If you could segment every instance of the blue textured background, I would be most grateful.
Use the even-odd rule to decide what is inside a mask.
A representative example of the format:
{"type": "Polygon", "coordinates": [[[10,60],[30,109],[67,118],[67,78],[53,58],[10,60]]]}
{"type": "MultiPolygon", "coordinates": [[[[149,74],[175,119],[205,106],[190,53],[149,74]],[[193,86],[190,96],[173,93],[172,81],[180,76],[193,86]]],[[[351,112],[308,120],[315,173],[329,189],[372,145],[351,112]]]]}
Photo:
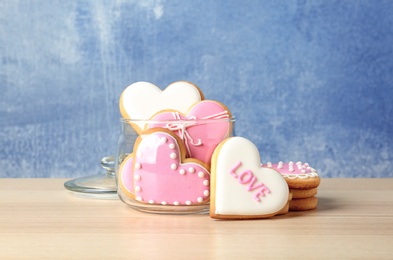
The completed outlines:
{"type": "Polygon", "coordinates": [[[263,161],[294,160],[306,161],[319,170],[321,177],[393,177],[393,1],[339,1],[164,1],[10,1],[0,0],[0,177],[76,177],[95,174],[100,171],[99,161],[103,156],[114,154],[120,126],[119,121],[118,100],[123,88],[136,81],[149,81],[163,88],[176,80],[188,80],[198,85],[208,99],[216,99],[226,104],[237,117],[236,133],[251,140],[259,147],[263,161]]]}

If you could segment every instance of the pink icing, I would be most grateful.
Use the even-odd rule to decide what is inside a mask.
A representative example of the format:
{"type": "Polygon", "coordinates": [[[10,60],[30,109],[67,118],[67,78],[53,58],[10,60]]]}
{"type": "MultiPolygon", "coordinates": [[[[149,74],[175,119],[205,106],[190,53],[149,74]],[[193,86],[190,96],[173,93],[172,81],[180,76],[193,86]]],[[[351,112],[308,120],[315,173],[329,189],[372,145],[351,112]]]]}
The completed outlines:
{"type": "Polygon", "coordinates": [[[270,190],[266,187],[264,183],[259,183],[261,184],[256,185],[257,180],[258,181],[256,177],[251,170],[246,170],[239,174],[236,173],[236,171],[242,164],[240,160],[230,171],[230,173],[233,177],[237,179],[240,184],[245,185],[249,184],[248,185],[246,189],[247,191],[251,192],[255,190],[257,190],[257,192],[253,194],[253,197],[256,201],[261,202],[260,197],[264,197],[266,193],[270,193],[270,190]]]}
{"type": "Polygon", "coordinates": [[[123,161],[120,174],[120,180],[123,184],[127,191],[133,194],[134,192],[134,188],[133,173],[132,175],[133,169],[133,157],[129,156],[123,161]]]}
{"type": "MultiPolygon", "coordinates": [[[[247,170],[245,171],[239,175],[238,174],[238,179],[239,183],[244,184],[250,183],[254,178],[255,180],[255,177],[251,171],[247,170]]],[[[247,190],[249,190],[252,188],[248,187],[247,190]]]]}
{"type": "Polygon", "coordinates": [[[163,121],[170,120],[170,123],[153,123],[149,124],[148,128],[163,127],[173,131],[182,139],[187,149],[187,157],[190,157],[198,159],[210,165],[213,152],[219,143],[230,135],[231,125],[232,123],[225,119],[229,118],[229,113],[224,106],[218,102],[209,100],[205,100],[197,103],[191,108],[187,115],[184,115],[176,111],[159,113],[152,118],[152,120],[163,121]],[[179,123],[173,120],[179,120],[179,123]]]}
{"type": "Polygon", "coordinates": [[[316,170],[311,167],[308,163],[303,163],[299,161],[295,163],[291,161],[289,162],[285,162],[285,163],[280,161],[280,162],[276,164],[272,164],[271,162],[265,163],[267,164],[262,164],[262,167],[272,168],[278,171],[283,177],[290,178],[305,178],[318,176],[316,170]]]}
{"type": "Polygon", "coordinates": [[[208,170],[198,163],[185,161],[181,162],[181,158],[180,150],[175,138],[168,133],[159,131],[151,134],[142,136],[142,140],[134,153],[135,166],[134,167],[134,184],[135,196],[137,200],[145,203],[169,205],[190,205],[203,202],[210,198],[210,174],[208,170]]]}

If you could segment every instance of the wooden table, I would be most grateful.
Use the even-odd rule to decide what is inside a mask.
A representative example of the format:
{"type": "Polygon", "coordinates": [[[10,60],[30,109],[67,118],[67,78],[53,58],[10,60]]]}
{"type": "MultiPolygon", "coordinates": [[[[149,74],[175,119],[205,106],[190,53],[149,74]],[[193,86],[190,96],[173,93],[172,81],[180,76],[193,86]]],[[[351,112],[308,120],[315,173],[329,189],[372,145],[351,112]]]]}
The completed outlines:
{"type": "Polygon", "coordinates": [[[310,258],[349,259],[354,258],[393,259],[393,179],[323,179],[319,189],[319,202],[317,210],[305,212],[293,212],[269,219],[241,221],[227,221],[213,220],[207,215],[191,215],[175,216],[148,214],[135,211],[117,199],[103,200],[81,197],[63,188],[64,179],[0,179],[0,259],[139,259],[267,259],[272,258],[289,259],[310,258]]]}

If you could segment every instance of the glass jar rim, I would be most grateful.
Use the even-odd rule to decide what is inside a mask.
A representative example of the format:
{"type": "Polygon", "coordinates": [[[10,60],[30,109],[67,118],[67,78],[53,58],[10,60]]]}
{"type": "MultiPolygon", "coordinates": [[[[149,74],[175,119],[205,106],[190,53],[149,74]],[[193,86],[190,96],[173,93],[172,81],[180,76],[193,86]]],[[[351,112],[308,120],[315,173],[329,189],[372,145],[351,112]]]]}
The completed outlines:
{"type": "Polygon", "coordinates": [[[208,123],[228,122],[232,123],[236,121],[236,117],[234,116],[230,116],[232,117],[218,118],[207,118],[209,119],[203,118],[195,118],[175,119],[176,118],[170,119],[161,120],[155,119],[142,119],[120,118],[120,121],[124,123],[172,123],[177,122],[175,123],[180,123],[184,122],[185,123],[189,122],[208,123]]]}

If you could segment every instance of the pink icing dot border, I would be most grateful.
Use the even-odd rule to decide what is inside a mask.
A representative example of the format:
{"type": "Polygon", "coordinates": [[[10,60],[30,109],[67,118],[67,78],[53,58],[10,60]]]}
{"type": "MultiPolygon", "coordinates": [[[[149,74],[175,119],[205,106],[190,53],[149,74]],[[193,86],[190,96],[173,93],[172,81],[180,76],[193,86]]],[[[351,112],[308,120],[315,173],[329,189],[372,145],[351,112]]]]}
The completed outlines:
{"type": "Polygon", "coordinates": [[[192,162],[181,162],[180,148],[178,146],[174,137],[163,132],[157,132],[152,134],[160,137],[160,142],[167,145],[169,152],[167,156],[169,160],[165,166],[170,167],[170,171],[174,171],[187,178],[187,174],[196,175],[198,180],[201,181],[203,188],[198,196],[191,198],[187,198],[184,202],[184,198],[179,198],[179,200],[170,201],[158,199],[145,198],[146,195],[142,194],[144,189],[149,189],[149,186],[144,186],[147,184],[142,184],[141,182],[144,176],[137,174],[137,170],[144,169],[143,162],[139,161],[138,158],[139,150],[136,152],[137,156],[135,164],[134,180],[135,200],[144,203],[159,205],[176,205],[174,206],[183,205],[197,205],[206,202],[210,197],[210,174],[208,170],[200,164],[192,162]]]}

